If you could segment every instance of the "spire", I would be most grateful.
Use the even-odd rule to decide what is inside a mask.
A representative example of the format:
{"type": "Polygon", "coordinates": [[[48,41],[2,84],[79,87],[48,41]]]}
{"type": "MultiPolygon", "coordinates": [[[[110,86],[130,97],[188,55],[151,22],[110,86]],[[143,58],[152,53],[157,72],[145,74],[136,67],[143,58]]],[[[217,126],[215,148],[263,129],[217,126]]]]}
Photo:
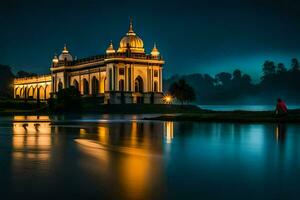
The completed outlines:
{"type": "Polygon", "coordinates": [[[67,50],[67,45],[65,43],[64,46],[62,53],[69,53],[68,48],[67,50]]]}
{"type": "Polygon", "coordinates": [[[129,30],[127,34],[128,35],[135,35],[134,31],[133,30],[133,21],[131,16],[130,18],[130,23],[129,30]]]}
{"type": "Polygon", "coordinates": [[[161,54],[160,53],[157,48],[156,45],[156,43],[154,43],[154,46],[151,52],[151,54],[153,57],[157,57],[161,54]]]}
{"type": "Polygon", "coordinates": [[[114,51],[112,40],[111,39],[109,46],[106,51],[107,54],[115,53],[115,49],[114,51]]]}

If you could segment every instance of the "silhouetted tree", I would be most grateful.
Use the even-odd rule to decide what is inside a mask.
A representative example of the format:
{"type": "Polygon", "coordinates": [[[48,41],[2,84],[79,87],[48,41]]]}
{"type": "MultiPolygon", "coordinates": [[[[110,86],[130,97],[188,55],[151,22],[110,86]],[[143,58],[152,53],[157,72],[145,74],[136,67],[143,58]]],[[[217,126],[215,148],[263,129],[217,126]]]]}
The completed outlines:
{"type": "Polygon", "coordinates": [[[299,62],[297,58],[293,58],[292,61],[291,65],[292,69],[290,70],[295,71],[299,71],[300,66],[299,68],[299,62]]]}
{"type": "Polygon", "coordinates": [[[263,65],[263,78],[267,77],[271,75],[274,75],[275,73],[275,68],[276,70],[275,63],[272,61],[265,61],[265,63],[263,65]]]}
{"type": "Polygon", "coordinates": [[[181,79],[177,82],[175,82],[170,86],[169,91],[172,95],[181,102],[182,105],[185,102],[190,102],[195,100],[196,98],[196,96],[193,88],[189,85],[188,85],[184,79],[181,79]]]}
{"type": "Polygon", "coordinates": [[[287,70],[284,64],[282,63],[278,63],[277,67],[277,71],[276,72],[280,74],[282,73],[286,73],[287,71],[287,70]]]}
{"type": "Polygon", "coordinates": [[[12,84],[14,76],[12,72],[10,67],[6,65],[0,65],[0,72],[1,76],[0,81],[0,97],[12,97],[13,93],[13,89],[12,84]]]}
{"type": "Polygon", "coordinates": [[[300,83],[300,69],[298,60],[295,58],[291,60],[291,68],[287,69],[283,63],[275,63],[269,60],[265,61],[262,67],[263,76],[262,75],[259,83],[253,85],[251,77],[238,69],[234,70],[232,74],[225,72],[218,73],[215,77],[213,77],[207,74],[194,74],[181,76],[177,75],[169,79],[164,81],[169,86],[181,79],[183,79],[194,88],[198,103],[206,104],[243,103],[272,103],[277,97],[281,97],[293,103],[299,103],[300,99],[299,87],[300,83]]]}
{"type": "Polygon", "coordinates": [[[17,78],[22,78],[26,77],[37,76],[37,74],[35,73],[28,72],[21,70],[22,71],[18,71],[16,75],[17,78]]]}
{"type": "Polygon", "coordinates": [[[234,69],[233,76],[233,80],[240,80],[242,78],[242,74],[241,70],[237,69],[235,71],[234,69]]]}
{"type": "Polygon", "coordinates": [[[225,86],[229,85],[229,84],[231,81],[232,75],[230,73],[224,72],[222,72],[216,75],[216,77],[217,83],[222,85],[225,86]]]}
{"type": "Polygon", "coordinates": [[[49,101],[50,109],[52,109],[54,111],[76,111],[81,109],[81,97],[80,93],[76,87],[72,86],[71,87],[59,90],[57,94],[57,98],[51,98],[49,101]]]}

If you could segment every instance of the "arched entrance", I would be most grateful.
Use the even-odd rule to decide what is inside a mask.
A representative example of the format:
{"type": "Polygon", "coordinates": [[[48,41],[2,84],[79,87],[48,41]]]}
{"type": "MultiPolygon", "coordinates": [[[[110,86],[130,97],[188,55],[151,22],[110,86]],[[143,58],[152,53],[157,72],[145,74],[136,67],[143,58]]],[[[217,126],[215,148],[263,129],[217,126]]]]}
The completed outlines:
{"type": "Polygon", "coordinates": [[[19,99],[21,95],[20,92],[20,88],[17,87],[15,90],[15,98],[18,99],[19,99]]]}
{"type": "Polygon", "coordinates": [[[58,91],[62,90],[63,88],[63,83],[60,81],[59,80],[58,87],[58,91]]]}
{"type": "Polygon", "coordinates": [[[88,79],[83,79],[83,95],[89,95],[89,84],[87,80],[88,79]]]}
{"type": "Polygon", "coordinates": [[[40,87],[38,91],[39,91],[39,92],[38,96],[39,100],[45,100],[45,89],[42,87],[40,87]]]}
{"type": "Polygon", "coordinates": [[[25,98],[24,95],[24,89],[22,87],[20,90],[20,97],[21,99],[25,98]]]}
{"type": "Polygon", "coordinates": [[[123,92],[124,90],[124,80],[122,79],[120,80],[119,81],[119,91],[123,92]]]}
{"type": "Polygon", "coordinates": [[[135,80],[135,92],[142,93],[143,93],[143,80],[139,75],[135,80]]]}
{"type": "Polygon", "coordinates": [[[73,85],[78,91],[79,89],[79,84],[77,80],[76,79],[73,81],[73,85]]]}
{"type": "Polygon", "coordinates": [[[99,83],[98,79],[94,76],[92,79],[92,94],[93,96],[97,96],[99,92],[99,83]]]}
{"type": "Polygon", "coordinates": [[[49,99],[50,97],[51,90],[51,86],[47,85],[45,88],[45,99],[49,99]]]}
{"type": "MultiPolygon", "coordinates": [[[[144,87],[143,84],[143,80],[139,75],[135,80],[135,92],[138,93],[142,93],[144,92],[143,87],[144,87]]],[[[140,104],[143,103],[144,103],[144,99],[142,95],[141,97],[140,94],[137,96],[136,97],[136,103],[140,104]]]]}
{"type": "Polygon", "coordinates": [[[33,99],[34,95],[34,88],[32,87],[30,87],[28,91],[28,99],[33,99]]]}
{"type": "Polygon", "coordinates": [[[158,92],[158,84],[156,80],[154,83],[154,92],[158,92]]]}

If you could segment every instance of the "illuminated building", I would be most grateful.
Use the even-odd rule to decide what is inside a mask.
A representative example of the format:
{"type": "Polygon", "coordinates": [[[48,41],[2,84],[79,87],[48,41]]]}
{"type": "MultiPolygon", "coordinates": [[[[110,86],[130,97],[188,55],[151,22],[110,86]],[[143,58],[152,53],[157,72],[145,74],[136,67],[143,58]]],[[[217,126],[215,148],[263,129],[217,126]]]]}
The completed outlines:
{"type": "Polygon", "coordinates": [[[49,98],[52,94],[55,98],[55,95],[59,90],[73,86],[78,89],[83,97],[87,97],[91,96],[98,97],[105,103],[119,104],[122,103],[161,103],[162,95],[162,72],[164,61],[160,55],[160,53],[155,44],[150,54],[146,54],[143,41],[134,31],[132,22],[130,22],[129,30],[125,36],[120,41],[119,47],[116,51],[111,41],[104,55],[98,55],[85,58],[77,59],[71,55],[66,45],[64,47],[62,53],[58,56],[55,55],[50,68],[51,74],[36,77],[18,78],[14,79],[14,97],[17,99],[37,99],[44,100],[49,98]]]}

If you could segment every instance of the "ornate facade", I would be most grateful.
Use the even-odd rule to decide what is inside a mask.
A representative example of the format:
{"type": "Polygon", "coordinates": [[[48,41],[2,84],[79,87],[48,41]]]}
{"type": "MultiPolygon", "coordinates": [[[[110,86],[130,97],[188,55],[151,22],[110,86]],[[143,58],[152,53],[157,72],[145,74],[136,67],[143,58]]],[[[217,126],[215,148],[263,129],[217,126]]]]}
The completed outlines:
{"type": "Polygon", "coordinates": [[[78,89],[83,97],[98,97],[102,99],[104,103],[110,103],[114,104],[125,103],[160,103],[162,96],[162,72],[164,61],[161,57],[159,52],[155,44],[150,54],[145,54],[144,44],[142,40],[133,30],[133,26],[131,21],[128,33],[120,41],[119,47],[116,51],[111,41],[104,55],[99,55],[75,60],[65,45],[61,54],[54,57],[50,68],[51,74],[37,77],[17,78],[14,81],[14,97],[22,99],[36,99],[45,100],[56,94],[59,90],[73,86],[78,89]]]}

